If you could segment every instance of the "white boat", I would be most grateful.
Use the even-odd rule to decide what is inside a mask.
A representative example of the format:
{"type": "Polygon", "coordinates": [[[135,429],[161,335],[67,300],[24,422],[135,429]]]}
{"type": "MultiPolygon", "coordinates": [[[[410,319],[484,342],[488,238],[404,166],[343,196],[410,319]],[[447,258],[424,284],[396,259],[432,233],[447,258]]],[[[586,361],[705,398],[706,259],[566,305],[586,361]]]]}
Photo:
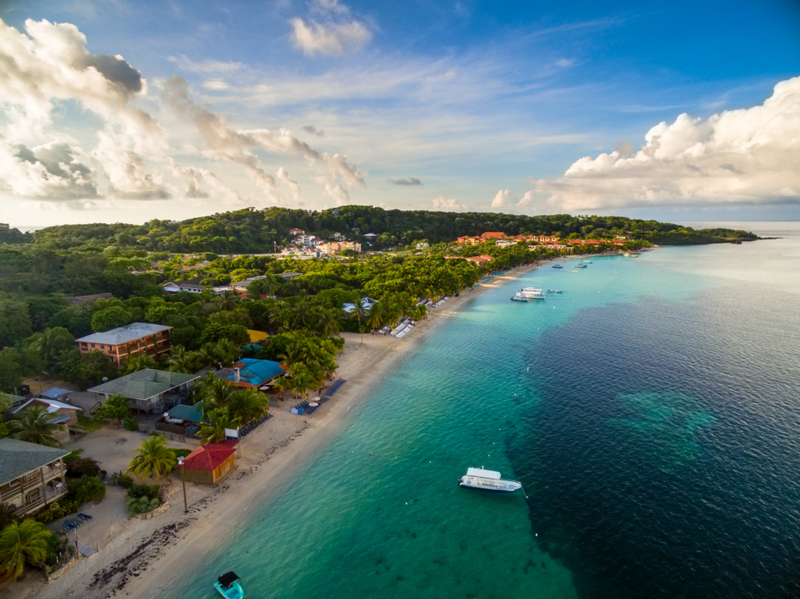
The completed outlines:
{"type": "Polygon", "coordinates": [[[510,297],[511,301],[522,302],[527,302],[528,298],[520,294],[520,292],[517,292],[514,296],[510,297]]]}
{"type": "Polygon", "coordinates": [[[538,288],[530,287],[526,287],[520,290],[519,294],[529,299],[545,299],[545,294],[543,290],[538,288]]]}
{"type": "Polygon", "coordinates": [[[489,492],[504,493],[513,492],[523,487],[519,481],[503,480],[500,472],[471,467],[467,469],[467,473],[459,479],[459,487],[489,492]]]}

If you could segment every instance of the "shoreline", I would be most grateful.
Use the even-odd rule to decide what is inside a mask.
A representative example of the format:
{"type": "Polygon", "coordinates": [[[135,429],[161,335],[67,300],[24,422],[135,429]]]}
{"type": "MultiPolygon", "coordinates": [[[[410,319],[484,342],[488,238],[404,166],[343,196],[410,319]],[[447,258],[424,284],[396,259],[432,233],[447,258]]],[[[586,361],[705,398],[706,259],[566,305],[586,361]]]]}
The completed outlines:
{"type": "Polygon", "coordinates": [[[172,479],[169,484],[170,509],[150,520],[133,520],[114,527],[115,534],[106,536],[96,555],[79,561],[67,572],[50,584],[38,583],[27,585],[25,595],[17,585],[0,590],[0,599],[10,590],[14,598],[58,599],[80,593],[86,599],[97,599],[120,595],[132,597],[158,597],[177,580],[185,565],[203,560],[233,534],[250,507],[261,506],[301,470],[337,435],[379,385],[442,324],[486,291],[516,279],[553,260],[517,267],[448,299],[443,305],[431,312],[426,320],[419,322],[409,336],[399,340],[390,336],[364,334],[362,346],[359,334],[344,332],[345,350],[340,356],[336,377],[347,380],[334,397],[311,417],[291,415],[288,409],[300,400],[290,399],[269,408],[274,417],[241,442],[243,457],[238,460],[237,469],[216,488],[188,485],[189,513],[182,514],[181,486],[172,479]]]}

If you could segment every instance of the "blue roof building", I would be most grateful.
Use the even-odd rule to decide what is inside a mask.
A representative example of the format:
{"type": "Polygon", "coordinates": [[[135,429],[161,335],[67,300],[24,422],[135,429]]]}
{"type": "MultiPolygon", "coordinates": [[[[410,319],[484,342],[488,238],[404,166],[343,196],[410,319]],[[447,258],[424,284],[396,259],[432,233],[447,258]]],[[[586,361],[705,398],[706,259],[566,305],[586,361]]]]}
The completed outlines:
{"type": "Polygon", "coordinates": [[[268,383],[279,376],[284,374],[287,370],[278,362],[248,358],[244,358],[229,368],[225,368],[217,372],[218,378],[224,378],[234,385],[241,387],[257,388],[268,383]]]}

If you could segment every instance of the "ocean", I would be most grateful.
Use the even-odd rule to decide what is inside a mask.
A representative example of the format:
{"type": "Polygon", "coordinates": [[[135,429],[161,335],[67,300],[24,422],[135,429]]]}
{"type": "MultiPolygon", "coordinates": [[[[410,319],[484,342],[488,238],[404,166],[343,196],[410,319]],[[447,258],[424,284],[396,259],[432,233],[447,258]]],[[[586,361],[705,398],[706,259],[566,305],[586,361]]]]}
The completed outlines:
{"type": "Polygon", "coordinates": [[[189,564],[163,596],[177,598],[215,597],[214,577],[232,568],[242,577],[247,597],[393,598],[426,597],[581,599],[798,597],[800,591],[800,223],[727,223],[781,239],[734,245],[667,247],[632,257],[594,257],[587,269],[575,269],[569,260],[560,270],[545,266],[476,297],[424,341],[346,423],[339,436],[267,501],[231,518],[232,530],[200,563],[189,564]],[[459,489],[456,482],[470,465],[493,469],[524,483],[524,493],[493,495],[459,489]],[[535,304],[509,302],[514,290],[527,285],[564,291],[535,304]]]}

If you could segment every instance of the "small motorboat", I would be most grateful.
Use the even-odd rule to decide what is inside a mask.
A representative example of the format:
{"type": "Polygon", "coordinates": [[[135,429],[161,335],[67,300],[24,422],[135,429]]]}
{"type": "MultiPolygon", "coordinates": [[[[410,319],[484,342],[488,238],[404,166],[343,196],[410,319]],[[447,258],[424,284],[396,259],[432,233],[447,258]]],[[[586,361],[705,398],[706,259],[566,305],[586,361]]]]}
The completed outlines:
{"type": "Polygon", "coordinates": [[[244,596],[244,592],[239,582],[240,578],[232,570],[220,576],[214,586],[221,595],[227,599],[242,599],[244,596]]]}
{"type": "Polygon", "coordinates": [[[561,290],[555,290],[555,293],[560,294],[564,291],[561,290]]]}
{"type": "Polygon", "coordinates": [[[560,269],[564,268],[560,265],[556,264],[557,265],[553,265],[552,268],[556,269],[560,269]]]}
{"type": "Polygon", "coordinates": [[[513,296],[511,297],[511,301],[522,302],[527,302],[528,298],[522,295],[518,292],[513,296]]]}

